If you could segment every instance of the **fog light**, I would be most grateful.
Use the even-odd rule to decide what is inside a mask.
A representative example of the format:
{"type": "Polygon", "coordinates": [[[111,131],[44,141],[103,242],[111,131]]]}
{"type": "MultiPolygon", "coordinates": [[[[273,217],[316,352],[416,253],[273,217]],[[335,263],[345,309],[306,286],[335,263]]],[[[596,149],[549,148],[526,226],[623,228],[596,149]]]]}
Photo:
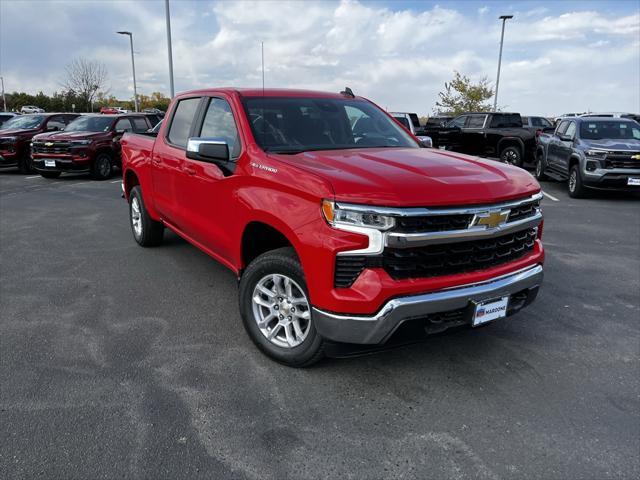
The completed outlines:
{"type": "Polygon", "coordinates": [[[598,168],[599,164],[597,162],[593,161],[587,161],[586,164],[586,170],[590,172],[594,171],[598,168]]]}

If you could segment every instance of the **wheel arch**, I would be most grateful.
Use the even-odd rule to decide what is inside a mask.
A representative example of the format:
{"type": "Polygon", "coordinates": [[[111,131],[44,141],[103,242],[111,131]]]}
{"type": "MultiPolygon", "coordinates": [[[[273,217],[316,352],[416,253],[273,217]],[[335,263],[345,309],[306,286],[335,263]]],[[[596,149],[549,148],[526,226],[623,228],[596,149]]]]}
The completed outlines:
{"type": "Polygon", "coordinates": [[[298,242],[293,232],[282,225],[275,225],[279,222],[264,218],[254,219],[246,223],[242,231],[240,246],[240,271],[244,270],[251,262],[260,255],[269,251],[284,247],[292,247],[301,262],[299,250],[296,246],[298,242]]]}
{"type": "Polygon", "coordinates": [[[511,146],[515,146],[519,149],[522,156],[524,156],[525,148],[524,143],[521,138],[515,137],[505,137],[500,139],[497,146],[498,154],[501,155],[502,151],[506,148],[511,146]]]}

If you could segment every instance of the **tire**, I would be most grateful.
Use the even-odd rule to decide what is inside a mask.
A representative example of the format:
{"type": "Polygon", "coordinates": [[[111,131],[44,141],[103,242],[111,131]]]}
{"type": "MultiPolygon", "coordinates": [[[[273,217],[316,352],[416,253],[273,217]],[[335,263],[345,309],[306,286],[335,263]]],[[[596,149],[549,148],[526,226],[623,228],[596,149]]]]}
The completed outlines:
{"type": "Polygon", "coordinates": [[[579,164],[574,164],[570,169],[568,181],[568,192],[570,197],[575,198],[583,198],[587,197],[589,193],[585,186],[584,186],[580,171],[579,164]]]}
{"type": "Polygon", "coordinates": [[[27,155],[23,155],[23,157],[19,159],[18,164],[18,168],[21,174],[28,174],[33,172],[34,170],[33,169],[32,160],[28,153],[27,155]]]}
{"type": "Polygon", "coordinates": [[[113,167],[111,155],[107,153],[99,153],[94,160],[91,167],[91,173],[92,177],[96,180],[105,180],[111,177],[113,172],[113,167]]]}
{"type": "Polygon", "coordinates": [[[545,164],[544,155],[541,153],[537,155],[535,166],[534,174],[535,178],[539,181],[544,181],[548,179],[547,175],[545,173],[546,166],[545,164]]]}
{"type": "Polygon", "coordinates": [[[62,172],[56,171],[42,171],[40,172],[39,172],[42,177],[50,179],[54,179],[60,177],[61,173],[62,172]]]}
{"type": "Polygon", "coordinates": [[[129,195],[129,214],[132,231],[134,238],[139,245],[143,247],[151,247],[160,245],[163,239],[164,225],[160,222],[151,219],[145,206],[142,197],[140,186],[134,186],[129,195]]]}
{"type": "Polygon", "coordinates": [[[292,248],[288,247],[275,250],[262,254],[249,264],[240,281],[239,306],[244,326],[250,338],[263,353],[274,360],[291,367],[307,367],[319,361],[324,355],[324,340],[317,332],[314,325],[305,278],[299,259],[292,248]],[[256,303],[256,296],[261,300],[256,303]]]}
{"type": "Polygon", "coordinates": [[[522,156],[521,152],[519,148],[515,146],[509,146],[505,148],[500,152],[500,160],[504,163],[510,164],[515,166],[522,167],[522,156]]]}

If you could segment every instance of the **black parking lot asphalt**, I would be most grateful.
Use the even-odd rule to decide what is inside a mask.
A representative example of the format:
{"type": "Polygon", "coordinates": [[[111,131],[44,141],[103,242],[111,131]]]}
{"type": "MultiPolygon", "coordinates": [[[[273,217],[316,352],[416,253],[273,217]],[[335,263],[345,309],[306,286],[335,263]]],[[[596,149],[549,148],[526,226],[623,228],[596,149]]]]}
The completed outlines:
{"type": "Polygon", "coordinates": [[[162,247],[144,250],[133,242],[118,179],[99,183],[78,175],[50,180],[0,171],[0,478],[190,478],[310,479],[321,478],[594,479],[640,478],[640,200],[628,196],[602,195],[586,200],[570,200],[563,185],[546,182],[542,187],[557,200],[545,199],[546,278],[537,302],[514,317],[477,330],[461,330],[431,338],[422,343],[360,358],[326,360],[311,369],[296,370],[271,362],[256,350],[239,323],[235,275],[171,233],[162,247]]]}

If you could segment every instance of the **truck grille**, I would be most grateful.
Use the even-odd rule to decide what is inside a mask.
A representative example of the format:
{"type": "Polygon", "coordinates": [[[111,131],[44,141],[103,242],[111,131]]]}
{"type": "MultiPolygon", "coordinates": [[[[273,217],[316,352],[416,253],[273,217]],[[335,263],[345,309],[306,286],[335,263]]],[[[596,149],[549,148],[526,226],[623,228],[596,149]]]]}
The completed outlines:
{"type": "Polygon", "coordinates": [[[459,230],[468,228],[469,224],[474,216],[470,214],[459,214],[457,215],[418,216],[414,217],[400,217],[396,219],[397,224],[394,231],[405,233],[409,233],[430,232],[459,230]]]}
{"type": "Polygon", "coordinates": [[[490,239],[476,240],[451,244],[435,245],[424,247],[405,249],[387,249],[383,254],[383,267],[392,278],[397,279],[428,277],[453,274],[465,273],[489,268],[512,261],[525,255],[533,250],[536,236],[536,228],[512,233],[490,239]]]}
{"type": "Polygon", "coordinates": [[[393,278],[397,280],[429,277],[465,273],[486,269],[504,264],[525,256],[533,251],[538,228],[529,229],[492,238],[448,244],[440,244],[404,249],[387,249],[379,256],[337,256],[334,280],[335,287],[344,288],[351,286],[365,268],[382,268],[393,278]]]}
{"type": "Polygon", "coordinates": [[[640,155],[640,152],[630,152],[628,153],[611,153],[607,154],[605,161],[605,168],[637,169],[640,169],[640,160],[635,160],[630,157],[640,155]]]}
{"type": "Polygon", "coordinates": [[[51,142],[32,142],[32,153],[43,154],[68,154],[70,150],[70,143],[65,141],[66,142],[58,141],[51,142]]]}

